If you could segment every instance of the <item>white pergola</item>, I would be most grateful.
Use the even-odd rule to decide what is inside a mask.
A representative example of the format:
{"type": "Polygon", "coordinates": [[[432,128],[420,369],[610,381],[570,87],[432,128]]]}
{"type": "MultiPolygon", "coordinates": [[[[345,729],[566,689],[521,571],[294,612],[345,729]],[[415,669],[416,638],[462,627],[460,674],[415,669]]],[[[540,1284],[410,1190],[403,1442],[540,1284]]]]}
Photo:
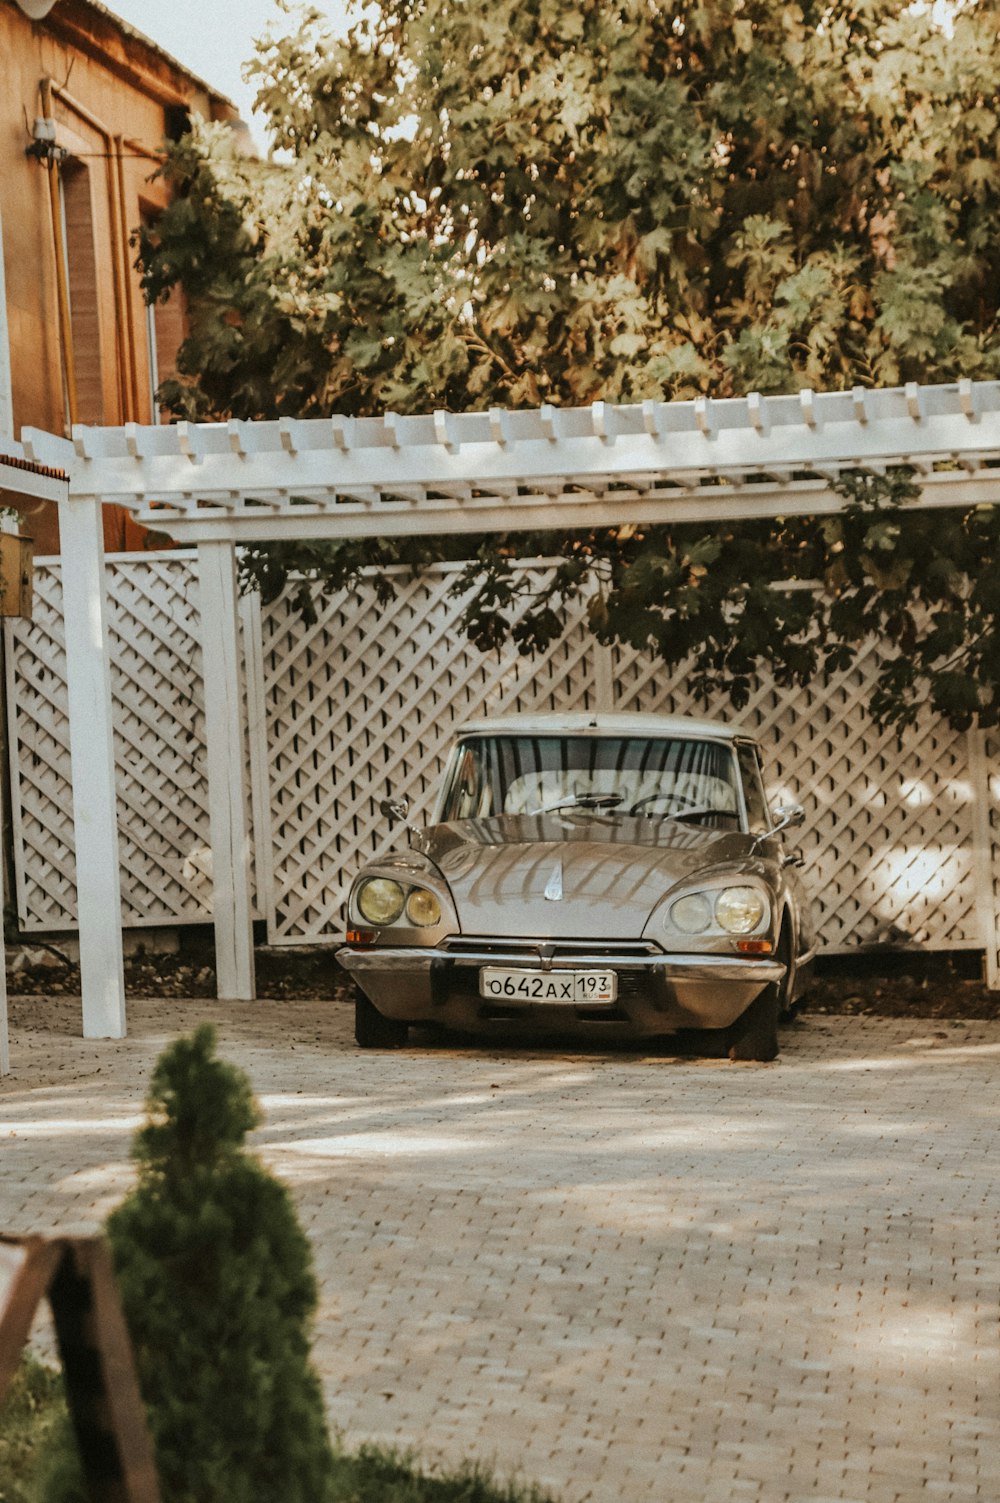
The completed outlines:
{"type": "Polygon", "coordinates": [[[236,549],[260,541],[489,533],[743,519],[837,512],[844,502],[831,485],[845,469],[910,465],[921,483],[918,507],[963,507],[1000,502],[1000,382],[941,385],[774,396],[564,409],[321,419],[76,429],[71,441],[28,428],[17,445],[0,442],[0,488],[57,501],[60,508],[84,1035],[117,1038],[125,1035],[117,825],[101,506],[112,501],[198,553],[218,992],[225,999],[254,999],[250,852],[239,690],[236,549]]]}

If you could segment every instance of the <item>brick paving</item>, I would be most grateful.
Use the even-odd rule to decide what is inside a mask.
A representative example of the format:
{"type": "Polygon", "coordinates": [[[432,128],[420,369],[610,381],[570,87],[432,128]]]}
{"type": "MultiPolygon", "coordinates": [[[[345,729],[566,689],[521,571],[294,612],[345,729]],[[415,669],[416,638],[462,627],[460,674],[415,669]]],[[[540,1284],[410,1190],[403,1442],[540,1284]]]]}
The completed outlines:
{"type": "Polygon", "coordinates": [[[352,1444],[367,1438],[413,1449],[429,1464],[472,1458],[542,1484],[567,1503],[910,1503],[1000,1499],[1000,1255],[1000,1022],[947,1023],[812,1016],[787,1032],[781,1062],[767,1067],[624,1052],[424,1046],[382,1056],[354,1050],[347,1012],[325,1002],[261,1003],[241,1010],[200,1002],[132,1002],[129,1039],[119,1044],[81,1041],[70,1003],[11,1000],[13,1076],[0,1084],[0,1225],[9,1230],[93,1230],[130,1181],[127,1151],[153,1059],[166,1040],[207,1016],[218,1023],[224,1052],[249,1071],[267,1114],[259,1151],[292,1188],[314,1247],[322,1294],[315,1349],[332,1421],[352,1444]]]}

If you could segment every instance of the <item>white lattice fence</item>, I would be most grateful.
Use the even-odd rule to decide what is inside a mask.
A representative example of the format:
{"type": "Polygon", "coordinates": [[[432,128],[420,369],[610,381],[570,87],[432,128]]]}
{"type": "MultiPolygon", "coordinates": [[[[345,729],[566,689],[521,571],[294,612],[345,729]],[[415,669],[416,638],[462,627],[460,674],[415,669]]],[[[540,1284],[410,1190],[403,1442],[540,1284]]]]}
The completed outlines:
{"type": "Polygon", "coordinates": [[[587,635],[579,623],[545,656],[531,663],[507,649],[497,657],[483,656],[455,628],[460,605],[450,594],[458,570],[444,566],[412,579],[398,573],[396,599],[383,605],[371,585],[355,596],[340,595],[319,603],[317,622],[308,626],[283,602],[263,613],[264,700],[267,706],[272,875],[267,916],[271,942],[304,942],[342,929],[345,893],[360,862],[387,849],[392,837],[377,805],[388,792],[409,797],[416,818],[428,815],[453,729],[471,716],[523,708],[594,709],[594,678],[587,635]]]}
{"type": "MultiPolygon", "coordinates": [[[[785,689],[757,680],[740,719],[760,736],[773,792],[804,804],[808,815],[799,843],[806,860],[805,878],[815,896],[822,944],[837,950],[886,937],[911,939],[938,950],[983,946],[972,858],[973,791],[970,782],[967,737],[928,715],[901,745],[894,733],[879,731],[866,711],[877,677],[879,648],[871,642],[851,670],[804,688],[785,689]]],[[[617,709],[731,715],[724,695],[698,707],[685,689],[683,672],[672,676],[640,653],[616,649],[614,677],[617,709]]]]}
{"type": "MultiPolygon", "coordinates": [[[[122,556],[109,560],[108,574],[123,913],[127,928],[204,921],[210,918],[210,884],[203,859],[209,843],[196,575],[190,555],[122,556]]],[[[36,569],[34,620],[12,623],[7,636],[7,682],[18,915],[21,928],[30,933],[72,929],[76,923],[76,891],[60,569],[57,561],[42,561],[36,569]]]]}
{"type": "MultiPolygon", "coordinates": [[[[272,943],[303,943],[338,936],[347,886],[362,861],[386,848],[392,838],[377,804],[388,793],[409,796],[417,819],[428,814],[453,729],[470,716],[514,710],[633,710],[730,714],[728,704],[693,702],[683,676],[628,648],[596,648],[579,612],[560,641],[533,661],[510,650],[484,657],[455,629],[461,603],[450,594],[458,567],[441,565],[412,580],[400,572],[393,601],[379,602],[374,586],[319,602],[317,622],[308,626],[283,603],[246,613],[250,739],[259,890],[272,943]]],[[[875,728],[866,714],[879,658],[873,643],[851,671],[801,691],[757,683],[742,718],[762,736],[774,789],[802,800],[809,812],[801,843],[827,949],[844,949],[900,931],[932,949],[992,946],[994,970],[1000,901],[1000,738],[970,739],[929,718],[903,745],[875,728]]],[[[128,926],[207,921],[208,885],[191,858],[208,845],[196,583],[189,555],[119,557],[110,567],[124,911],[128,926]]],[[[71,929],[75,922],[72,818],[58,566],[38,568],[36,620],[9,630],[7,664],[12,746],[18,905],[22,927],[30,931],[71,929]]],[[[528,571],[537,587],[550,576],[541,565],[528,571]]]]}
{"type": "MultiPolygon", "coordinates": [[[[266,698],[272,707],[270,764],[275,872],[269,921],[273,941],[303,942],[340,929],[345,890],[361,862],[385,850],[393,838],[377,807],[385,793],[408,796],[417,819],[427,815],[454,726],[471,716],[515,709],[613,710],[732,715],[724,696],[707,705],[692,698],[683,675],[629,648],[595,648],[578,612],[564,639],[535,661],[520,659],[508,648],[496,659],[482,658],[453,627],[461,605],[448,594],[453,571],[437,568],[401,585],[396,600],[381,605],[372,594],[328,601],[311,629],[280,604],[265,619],[266,698]]],[[[984,946],[985,923],[973,862],[973,799],[966,736],[929,717],[900,745],[893,733],[879,732],[866,714],[879,663],[874,642],[851,670],[802,691],[759,681],[741,718],[762,737],[775,791],[805,803],[808,817],[802,840],[807,880],[816,895],[822,944],[833,951],[888,937],[940,949],[984,946]]],[[[990,858],[996,865],[998,833],[993,829],[990,858]]]]}

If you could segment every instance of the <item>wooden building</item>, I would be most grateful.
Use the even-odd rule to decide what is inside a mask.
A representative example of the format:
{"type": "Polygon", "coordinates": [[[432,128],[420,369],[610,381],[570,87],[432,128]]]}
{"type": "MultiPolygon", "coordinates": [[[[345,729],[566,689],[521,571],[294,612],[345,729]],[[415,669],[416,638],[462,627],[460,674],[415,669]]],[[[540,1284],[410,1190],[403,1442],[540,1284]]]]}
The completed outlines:
{"type": "MultiPolygon", "coordinates": [[[[183,313],[178,301],[146,308],[130,238],[141,222],[154,220],[165,204],[166,188],[155,176],[165,141],[179,137],[193,112],[243,128],[232,104],[95,0],[0,0],[0,375],[0,433],[18,434],[25,425],[68,435],[74,424],[101,425],[157,422],[156,387],[171,367],[182,332],[183,313]]],[[[58,518],[52,503],[38,502],[25,520],[39,554],[59,551],[58,518]]],[[[113,551],[142,547],[146,533],[117,508],[106,508],[106,546],[113,551]]]]}

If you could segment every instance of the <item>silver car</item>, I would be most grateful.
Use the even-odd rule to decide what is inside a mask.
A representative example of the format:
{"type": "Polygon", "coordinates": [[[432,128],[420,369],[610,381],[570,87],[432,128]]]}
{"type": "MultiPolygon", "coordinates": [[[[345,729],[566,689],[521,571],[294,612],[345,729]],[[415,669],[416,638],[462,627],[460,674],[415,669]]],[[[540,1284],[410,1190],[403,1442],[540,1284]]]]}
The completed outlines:
{"type": "MultiPolygon", "coordinates": [[[[661,715],[517,715],[470,722],[460,730],[449,757],[433,821],[425,830],[406,825],[408,844],[365,866],[350,891],[347,939],[337,958],[356,983],[356,1039],[363,1048],[404,1044],[410,1024],[435,1024],[469,1034],[571,1033],[592,1039],[641,1038],[700,1030],[733,1059],[772,1060],[778,1052],[778,1022],[804,990],[815,948],[813,927],[797,869],[802,859],[785,844],[785,833],[805,818],[799,806],[769,811],[756,741],[740,729],[721,723],[661,715]]],[[[383,801],[383,813],[405,821],[406,801],[383,801]]]]}

